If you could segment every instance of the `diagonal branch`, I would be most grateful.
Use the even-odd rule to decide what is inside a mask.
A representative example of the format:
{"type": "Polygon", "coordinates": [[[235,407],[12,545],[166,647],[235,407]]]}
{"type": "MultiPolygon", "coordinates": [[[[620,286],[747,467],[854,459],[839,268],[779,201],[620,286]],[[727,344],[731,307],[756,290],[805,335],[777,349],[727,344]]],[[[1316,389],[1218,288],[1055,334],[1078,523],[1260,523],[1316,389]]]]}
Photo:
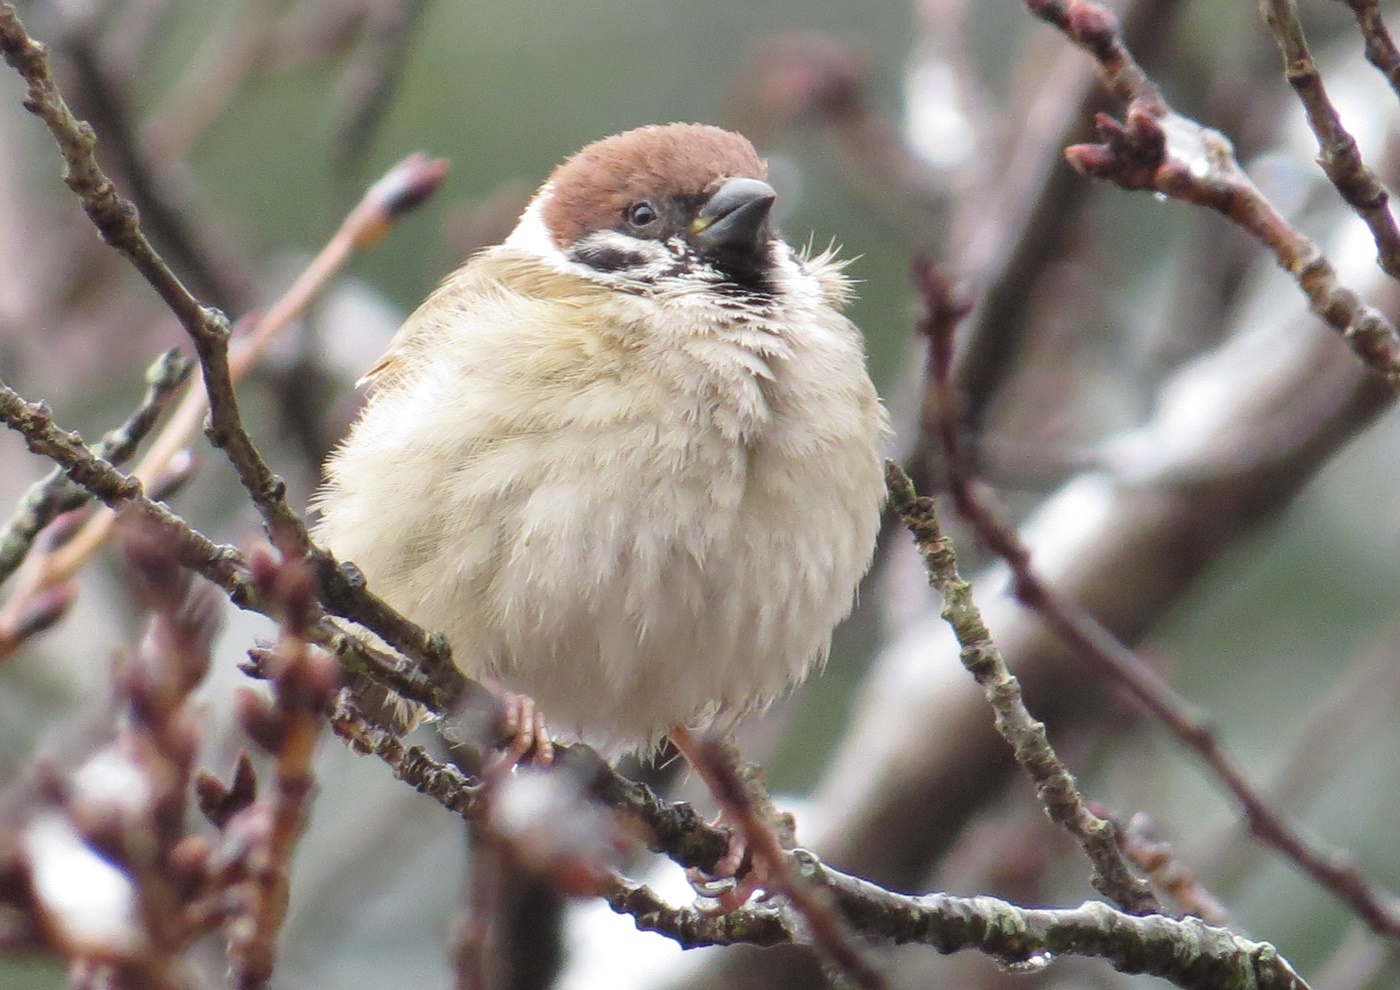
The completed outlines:
{"type": "Polygon", "coordinates": [[[282,499],[283,487],[259,455],[243,430],[228,370],[229,321],[222,312],[201,305],[158,254],[142,230],[134,205],[119,194],[96,160],[96,139],[91,127],[74,116],[51,76],[46,48],[29,37],[11,4],[0,3],[0,51],[28,84],[25,108],[45,122],[57,143],[65,164],[64,179],[105,241],[126,257],[175,315],[196,349],[209,399],[211,419],[210,441],[224,449],[272,532],[294,534],[301,525],[282,499]]]}
{"type": "Polygon", "coordinates": [[[1320,145],[1318,163],[1344,200],[1368,226],[1378,249],[1378,265],[1391,277],[1400,279],[1400,229],[1389,207],[1389,192],[1362,159],[1354,139],[1342,124],[1337,110],[1328,97],[1320,71],[1309,49],[1294,0],[1263,0],[1261,6],[1283,56],[1286,77],[1305,109],[1309,125],[1320,145]]]}
{"type": "Polygon", "coordinates": [[[1400,337],[1393,323],[1339,280],[1338,274],[1316,243],[1288,223],[1241,170],[1227,137],[1173,111],[1127,50],[1116,18],[1109,10],[1087,0],[1023,0],[1029,12],[1055,26],[1095,59],[1102,83],[1127,104],[1123,123],[1102,114],[1095,118],[1103,143],[1071,146],[1065,153],[1070,164],[1082,173],[1112,182],[1125,190],[1146,190],[1216,211],[1262,243],[1293,278],[1309,300],[1310,308],[1349,344],[1355,354],[1395,390],[1400,390],[1400,337]]]}
{"type": "Polygon", "coordinates": [[[1395,94],[1400,97],[1400,53],[1381,15],[1379,0],[1337,0],[1352,9],[1362,34],[1366,58],[1385,76],[1395,94]]]}
{"type": "MultiPolygon", "coordinates": [[[[20,500],[11,518],[0,532],[0,585],[9,579],[23,561],[41,530],[61,514],[84,505],[91,496],[70,481],[61,469],[55,468],[49,475],[34,484],[20,500]]],[[[154,428],[175,392],[185,381],[191,368],[191,363],[172,350],[159,357],[146,372],[147,389],[140,403],[122,425],[107,434],[93,448],[94,455],[119,467],[133,455],[137,446],[154,428]]]]}
{"type": "Polygon", "coordinates": [[[1095,889],[1130,913],[1141,915],[1159,913],[1162,909],[1147,883],[1134,875],[1118,847],[1115,824],[1094,814],[1082,800],[1073,777],[1050,744],[1043,724],[1034,719],[1024,705],[1019,681],[1010,673],[975,604],[971,587],[958,573],[956,555],[940,526],[932,499],[918,496],[909,478],[894,461],[886,464],[886,476],[892,507],[914,537],[924,561],[929,581],[943,598],[943,617],[953,630],[961,648],[960,660],[981,686],[995,713],[997,730],[1011,746],[1017,761],[1030,777],[1048,816],[1077,839],[1093,866],[1092,882],[1095,889]]]}

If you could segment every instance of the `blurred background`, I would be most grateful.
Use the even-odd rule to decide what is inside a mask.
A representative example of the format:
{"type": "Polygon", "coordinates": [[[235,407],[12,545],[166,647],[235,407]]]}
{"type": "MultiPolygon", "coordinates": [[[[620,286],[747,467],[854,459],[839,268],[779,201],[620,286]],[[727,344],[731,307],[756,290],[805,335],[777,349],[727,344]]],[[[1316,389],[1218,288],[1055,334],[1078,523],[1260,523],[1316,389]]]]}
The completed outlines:
{"type": "MultiPolygon", "coordinates": [[[[928,256],[975,304],[959,341],[965,437],[1000,508],[1025,529],[1045,573],[1123,637],[1210,717],[1245,771],[1311,838],[1349,853],[1379,887],[1399,890],[1400,587],[1399,427],[1385,397],[1257,245],[1212,214],[1091,183],[1063,163],[1065,145],[1090,139],[1094,111],[1121,112],[1100,92],[1089,59],[1011,0],[768,0],[764,2],[320,0],[69,0],[17,4],[30,33],[48,42],[64,93],[98,133],[104,165],[137,205],[156,245],[202,299],[237,315],[269,306],[329,236],[369,182],[412,150],[451,159],[445,189],[350,267],[239,393],[253,437],[304,507],[324,456],[355,414],[355,382],[415,303],[472,250],[499,240],[549,169],[590,140],[645,123],[698,119],[744,130],[769,160],[786,237],[851,256],[872,369],[897,423],[894,449],[927,492],[944,477],[929,431],[911,261],[928,256]]],[[[956,657],[903,533],[889,526],[874,572],[823,676],[741,732],[739,745],[798,816],[799,836],[833,864],[899,889],[996,894],[1027,905],[1073,905],[1093,895],[1079,851],[1044,818],[956,657]]],[[[1244,835],[1235,808],[1194,757],[1041,632],[968,531],[949,523],[1009,663],[1090,797],[1124,819],[1141,810],[1250,936],[1271,941],[1320,988],[1395,986],[1397,957],[1329,895],[1244,835]]],[[[21,109],[22,80],[0,72],[0,378],[92,439],[132,408],[151,358],[184,337],[144,284],[98,239],[58,177],[58,156],[44,128],[21,109]]],[[[297,851],[280,987],[450,985],[452,922],[469,862],[456,820],[328,738],[323,744],[312,824],[297,851]]],[[[1326,250],[1346,281],[1394,319],[1400,307],[1367,235],[1312,162],[1317,150],[1282,76],[1276,47],[1253,6],[1179,0],[1118,2],[1133,49],[1176,109],[1231,136],[1242,164],[1279,209],[1326,250]]],[[[113,559],[92,567],[70,616],[0,667],[0,784],[23,779],[40,752],[67,766],[102,736],[113,662],[139,631],[113,559]]],[[[593,902],[559,907],[545,891],[513,930],[513,987],[818,986],[821,972],[803,950],[715,949],[686,953],[593,902]]],[[[1342,117],[1383,179],[1396,173],[1396,96],[1363,60],[1361,38],[1345,5],[1304,0],[1304,19],[1342,117]]],[[[988,959],[915,947],[887,953],[892,986],[1152,986],[1094,963],[1063,959],[1036,976],[1004,974],[988,959]]],[[[200,762],[224,776],[242,742],[228,707],[240,656],[271,624],[230,608],[201,700],[209,726],[200,762]]],[[[259,529],[232,471],[201,441],[200,470],[172,505],[216,540],[242,543],[259,529]]],[[[9,505],[46,467],[14,437],[0,438],[0,504],[9,505]]],[[[0,987],[62,987],[61,964],[0,957],[0,987]]],[[[216,951],[193,965],[208,986],[222,978],[216,951]]],[[[692,781],[678,791],[711,811],[692,781]]]]}

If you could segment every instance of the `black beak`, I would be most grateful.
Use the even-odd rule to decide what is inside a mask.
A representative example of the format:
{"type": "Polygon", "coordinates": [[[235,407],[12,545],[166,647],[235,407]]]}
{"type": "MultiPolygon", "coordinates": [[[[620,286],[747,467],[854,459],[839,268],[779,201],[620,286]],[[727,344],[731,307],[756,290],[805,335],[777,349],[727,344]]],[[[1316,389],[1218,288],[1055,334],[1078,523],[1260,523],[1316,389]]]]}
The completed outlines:
{"type": "Polygon", "coordinates": [[[733,178],[724,182],[701,208],[691,226],[694,241],[703,252],[726,254],[756,252],[766,244],[769,231],[768,218],[777,193],[767,184],[752,178],[733,178]]]}

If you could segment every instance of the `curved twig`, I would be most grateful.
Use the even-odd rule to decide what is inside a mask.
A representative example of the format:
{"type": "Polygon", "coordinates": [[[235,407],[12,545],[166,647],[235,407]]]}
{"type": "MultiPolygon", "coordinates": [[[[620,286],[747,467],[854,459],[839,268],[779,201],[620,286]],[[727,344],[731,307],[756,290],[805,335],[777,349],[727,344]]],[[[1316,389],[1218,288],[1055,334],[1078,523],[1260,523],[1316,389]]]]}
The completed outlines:
{"type": "Polygon", "coordinates": [[[1095,118],[1103,143],[1071,146],[1064,154],[1071,165],[1084,174],[1110,181],[1126,190],[1146,190],[1216,211],[1260,241],[1303,290],[1314,312],[1346,341],[1359,358],[1400,392],[1400,335],[1390,320],[1339,281],[1336,270],[1312,240],[1290,225],[1243,173],[1225,136],[1173,111],[1124,45],[1118,21],[1109,10],[1086,0],[1024,0],[1029,11],[1058,28],[1095,59],[1102,83],[1127,105],[1123,123],[1101,113],[1095,118]]]}

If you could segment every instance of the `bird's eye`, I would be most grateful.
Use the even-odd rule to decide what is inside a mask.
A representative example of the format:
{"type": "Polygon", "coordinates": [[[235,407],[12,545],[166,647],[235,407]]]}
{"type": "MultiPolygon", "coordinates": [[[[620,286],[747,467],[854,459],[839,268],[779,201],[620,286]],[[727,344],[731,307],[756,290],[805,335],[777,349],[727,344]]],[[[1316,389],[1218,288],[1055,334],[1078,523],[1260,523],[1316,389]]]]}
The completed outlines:
{"type": "Polygon", "coordinates": [[[626,208],[625,215],[626,220],[631,226],[639,228],[649,226],[658,219],[658,213],[651,203],[645,200],[641,200],[633,203],[626,208]]]}

